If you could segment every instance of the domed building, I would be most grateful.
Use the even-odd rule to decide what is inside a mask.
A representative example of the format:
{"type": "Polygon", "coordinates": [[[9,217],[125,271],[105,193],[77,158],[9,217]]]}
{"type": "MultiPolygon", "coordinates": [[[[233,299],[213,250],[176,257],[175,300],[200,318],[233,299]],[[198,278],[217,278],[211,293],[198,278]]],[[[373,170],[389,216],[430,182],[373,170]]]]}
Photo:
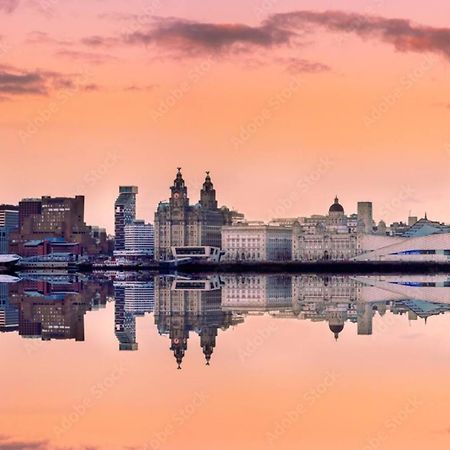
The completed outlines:
{"type": "Polygon", "coordinates": [[[344,215],[344,209],[340,203],[338,197],[336,196],[333,204],[330,206],[329,211],[329,215],[332,216],[340,216],[344,215]]]}
{"type": "Polygon", "coordinates": [[[358,254],[358,220],[355,215],[348,217],[337,196],[328,211],[328,215],[324,216],[313,216],[304,220],[304,223],[295,223],[293,227],[292,247],[293,259],[299,261],[349,261],[358,254]]]}
{"type": "MultiPolygon", "coordinates": [[[[348,222],[343,206],[339,202],[338,198],[336,195],[334,202],[330,207],[327,219],[327,226],[343,227],[347,227],[347,222],[348,222]]],[[[342,230],[343,232],[348,231],[346,230],[342,230]]]]}

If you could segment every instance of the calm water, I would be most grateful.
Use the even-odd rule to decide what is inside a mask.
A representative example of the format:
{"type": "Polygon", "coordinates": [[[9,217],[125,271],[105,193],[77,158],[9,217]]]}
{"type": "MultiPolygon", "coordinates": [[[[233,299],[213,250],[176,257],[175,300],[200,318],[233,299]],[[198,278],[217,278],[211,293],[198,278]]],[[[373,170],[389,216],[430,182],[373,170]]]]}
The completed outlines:
{"type": "Polygon", "coordinates": [[[56,276],[0,279],[0,340],[2,397],[0,411],[0,449],[213,449],[426,449],[450,449],[450,277],[442,276],[343,277],[285,276],[157,277],[112,274],[97,278],[56,276]]]}

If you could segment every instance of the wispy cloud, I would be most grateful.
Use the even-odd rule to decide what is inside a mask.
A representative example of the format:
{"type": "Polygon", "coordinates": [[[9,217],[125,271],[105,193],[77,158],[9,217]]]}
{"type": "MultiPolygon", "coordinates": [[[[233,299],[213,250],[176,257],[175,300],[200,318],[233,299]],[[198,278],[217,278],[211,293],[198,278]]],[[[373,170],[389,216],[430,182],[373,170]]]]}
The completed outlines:
{"type": "Polygon", "coordinates": [[[161,46],[177,47],[184,50],[197,50],[210,52],[240,50],[242,46],[272,47],[288,43],[293,36],[294,32],[274,27],[269,23],[256,27],[240,24],[215,24],[189,21],[178,19],[159,19],[146,31],[139,31],[123,36],[126,42],[132,44],[139,43],[147,45],[154,44],[161,46]]]}
{"type": "MultiPolygon", "coordinates": [[[[129,44],[139,44],[160,46],[184,51],[190,54],[200,52],[224,52],[249,47],[273,48],[294,43],[297,39],[318,28],[323,28],[331,32],[352,33],[364,38],[369,38],[393,45],[399,52],[437,52],[450,59],[450,28],[442,28],[420,25],[406,19],[394,19],[340,11],[317,12],[313,11],[295,11],[286,13],[271,15],[258,26],[250,26],[238,23],[232,24],[198,22],[175,18],[156,18],[140,30],[122,36],[122,42],[129,44]]],[[[98,45],[113,44],[111,38],[103,38],[98,35],[84,40],[87,45],[98,45]]]]}
{"type": "Polygon", "coordinates": [[[116,60],[119,59],[111,55],[106,54],[102,54],[89,52],[72,50],[63,49],[56,52],[56,56],[61,57],[68,59],[82,61],[93,64],[101,64],[114,61],[118,61],[116,60]]]}
{"type": "Polygon", "coordinates": [[[20,2],[20,0],[0,0],[0,12],[11,13],[17,8],[20,2]]]}
{"type": "Polygon", "coordinates": [[[302,58],[291,57],[289,58],[277,58],[276,62],[285,66],[287,71],[292,74],[307,73],[316,73],[327,72],[331,70],[330,66],[321,63],[315,62],[310,61],[302,58]]]}
{"type": "Polygon", "coordinates": [[[62,46],[70,46],[74,44],[68,40],[63,40],[54,38],[45,32],[39,31],[32,31],[27,34],[26,43],[29,44],[54,44],[62,46]]]}
{"type": "Polygon", "coordinates": [[[48,442],[46,441],[29,441],[17,440],[11,437],[2,435],[0,438],[0,450],[44,450],[48,448],[47,446],[48,442]]]}
{"type": "Polygon", "coordinates": [[[280,61],[280,49],[291,55],[285,61],[287,70],[292,73],[319,73],[331,70],[326,64],[306,60],[298,54],[304,46],[311,44],[315,32],[324,30],[329,32],[351,34],[364,39],[370,39],[391,45],[399,52],[436,53],[450,59],[450,28],[440,28],[417,24],[409,20],[376,16],[339,11],[327,11],[321,12],[302,10],[270,15],[258,25],[254,26],[238,23],[212,23],[174,18],[152,17],[140,22],[139,27],[115,36],[88,36],[82,40],[82,44],[93,48],[110,47],[117,45],[142,45],[167,58],[218,56],[222,57],[239,55],[243,53],[254,58],[256,54],[263,53],[263,62],[280,61]]]}
{"type": "MultiPolygon", "coordinates": [[[[50,71],[35,70],[31,71],[17,68],[12,66],[4,65],[0,65],[0,97],[3,101],[10,100],[15,97],[20,96],[48,96],[52,91],[60,89],[72,89],[78,77],[78,74],[66,74],[50,71]]],[[[90,85],[84,86],[80,87],[86,91],[93,90],[90,85]]]]}
{"type": "Polygon", "coordinates": [[[353,33],[361,37],[377,40],[393,45],[399,52],[430,52],[439,53],[450,59],[450,28],[439,28],[417,24],[407,19],[395,19],[337,11],[314,12],[310,11],[293,12],[273,15],[268,20],[272,27],[288,30],[299,30],[307,26],[312,27],[317,26],[333,32],[353,33]]]}

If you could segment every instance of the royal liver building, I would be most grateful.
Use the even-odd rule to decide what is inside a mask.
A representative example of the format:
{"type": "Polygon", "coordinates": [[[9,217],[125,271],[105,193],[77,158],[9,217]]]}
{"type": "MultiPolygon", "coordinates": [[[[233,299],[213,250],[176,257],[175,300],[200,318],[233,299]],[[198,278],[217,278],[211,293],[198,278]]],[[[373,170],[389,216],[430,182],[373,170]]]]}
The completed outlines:
{"type": "Polygon", "coordinates": [[[171,248],[181,246],[206,246],[221,247],[221,230],[222,226],[231,224],[234,213],[225,207],[218,208],[216,193],[208,171],[200,195],[200,202],[194,205],[189,204],[188,192],[180,168],[179,168],[171,190],[171,196],[169,202],[160,202],[155,217],[155,259],[160,260],[168,260],[173,258],[171,248]]]}

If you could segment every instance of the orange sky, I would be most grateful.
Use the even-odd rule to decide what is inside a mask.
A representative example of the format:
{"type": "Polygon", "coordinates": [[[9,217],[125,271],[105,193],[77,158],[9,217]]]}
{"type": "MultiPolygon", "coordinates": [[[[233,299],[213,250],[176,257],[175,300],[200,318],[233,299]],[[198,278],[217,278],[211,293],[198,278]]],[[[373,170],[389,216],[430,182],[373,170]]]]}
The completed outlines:
{"type": "Polygon", "coordinates": [[[0,147],[3,171],[0,181],[1,202],[16,202],[26,196],[86,194],[86,221],[112,229],[112,206],[119,184],[137,184],[140,188],[138,209],[140,217],[151,221],[158,201],[166,199],[177,167],[182,166],[192,202],[197,201],[204,170],[211,170],[220,203],[237,208],[253,219],[269,219],[274,216],[295,216],[326,212],[336,193],[348,212],[355,212],[357,200],[373,200],[375,220],[405,220],[409,213],[450,222],[447,206],[447,169],[450,158],[449,105],[450,30],[446,28],[450,11],[449,2],[431,1],[306,1],[244,0],[206,7],[201,0],[95,1],[84,4],[70,1],[49,2],[0,0],[0,147]]]}

